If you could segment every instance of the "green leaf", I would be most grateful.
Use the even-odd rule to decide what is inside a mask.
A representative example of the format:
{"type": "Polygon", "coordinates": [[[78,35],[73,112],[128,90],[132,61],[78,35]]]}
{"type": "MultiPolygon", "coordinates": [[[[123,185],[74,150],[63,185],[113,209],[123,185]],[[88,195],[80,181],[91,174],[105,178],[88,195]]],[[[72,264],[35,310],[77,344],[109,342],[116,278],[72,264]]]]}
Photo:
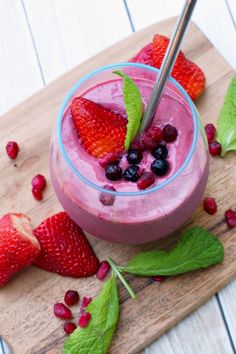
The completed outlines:
{"type": "Polygon", "coordinates": [[[104,284],[102,291],[97,298],[90,303],[86,309],[86,311],[91,313],[91,320],[89,324],[86,328],[77,328],[64,343],[64,347],[63,354],[103,354],[107,353],[109,347],[117,324],[119,313],[119,305],[117,284],[114,275],[104,284]]]}
{"type": "Polygon", "coordinates": [[[214,264],[220,263],[223,259],[224,255],[224,249],[222,244],[217,238],[207,231],[201,228],[196,226],[185,232],[175,247],[168,252],[162,251],[152,251],[141,253],[131,259],[126,266],[120,268],[123,271],[137,275],[144,276],[165,275],[169,276],[183,273],[202,268],[206,268],[214,264]]]}
{"type": "Polygon", "coordinates": [[[119,75],[124,79],[123,92],[124,99],[127,116],[128,120],[126,137],[125,142],[125,149],[128,150],[130,145],[135,137],[138,131],[140,123],[142,116],[142,98],[139,90],[137,86],[132,79],[127,76],[127,75],[120,71],[115,71],[112,73],[119,75]]]}
{"type": "Polygon", "coordinates": [[[236,74],[232,79],[226,95],[224,99],[224,103],[221,109],[219,117],[217,124],[217,141],[222,145],[222,150],[221,155],[224,156],[227,152],[232,150],[236,150],[236,74]]]}

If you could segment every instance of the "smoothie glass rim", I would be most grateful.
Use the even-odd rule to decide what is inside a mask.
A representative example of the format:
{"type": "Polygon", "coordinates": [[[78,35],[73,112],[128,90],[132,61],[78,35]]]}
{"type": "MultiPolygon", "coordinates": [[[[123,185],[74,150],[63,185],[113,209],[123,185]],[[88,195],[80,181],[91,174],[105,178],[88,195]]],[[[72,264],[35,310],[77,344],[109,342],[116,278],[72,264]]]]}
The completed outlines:
{"type": "Polygon", "coordinates": [[[70,99],[80,86],[88,80],[97,74],[102,72],[119,68],[125,68],[130,67],[144,69],[151,71],[158,74],[160,70],[151,66],[139,63],[130,63],[122,62],[124,63],[119,63],[103,66],[95,70],[84,76],[79,80],[75,84],[68,93],[63,101],[58,114],[57,119],[57,124],[56,128],[57,132],[57,138],[59,146],[59,150],[68,166],[73,173],[85,183],[94,189],[98,190],[98,191],[117,196],[140,196],[148,194],[159,190],[165,187],[177,178],[184,170],[190,161],[195,150],[198,136],[199,124],[198,118],[198,114],[194,104],[190,97],[180,84],[173,78],[170,76],[168,80],[173,83],[182,94],[187,102],[190,108],[193,121],[194,134],[191,147],[186,158],[183,163],[177,171],[168,179],[152,188],[140,191],[134,192],[122,192],[109,190],[98,185],[88,179],[81,174],[75,167],[71,161],[65,149],[62,137],[62,125],[63,117],[70,99]]]}

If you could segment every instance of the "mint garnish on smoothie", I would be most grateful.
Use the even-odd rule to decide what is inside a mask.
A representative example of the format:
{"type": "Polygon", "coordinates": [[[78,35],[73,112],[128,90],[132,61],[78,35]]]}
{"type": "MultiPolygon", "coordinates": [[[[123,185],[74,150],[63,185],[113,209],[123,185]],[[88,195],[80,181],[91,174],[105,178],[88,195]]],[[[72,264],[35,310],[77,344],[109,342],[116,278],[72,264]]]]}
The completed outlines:
{"type": "Polygon", "coordinates": [[[114,73],[120,76],[124,79],[123,92],[124,100],[127,116],[128,121],[125,142],[125,149],[128,150],[138,131],[140,123],[142,116],[142,98],[139,90],[137,86],[132,79],[121,71],[114,71],[114,73]]]}

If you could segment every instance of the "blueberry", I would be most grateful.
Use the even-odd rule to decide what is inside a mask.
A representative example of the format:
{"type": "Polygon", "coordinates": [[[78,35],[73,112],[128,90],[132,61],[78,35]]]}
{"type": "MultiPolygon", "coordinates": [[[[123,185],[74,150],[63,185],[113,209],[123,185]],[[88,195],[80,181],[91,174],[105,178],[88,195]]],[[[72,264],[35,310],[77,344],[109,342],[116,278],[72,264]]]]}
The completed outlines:
{"type": "Polygon", "coordinates": [[[110,164],[105,167],[105,174],[107,178],[108,179],[112,181],[116,181],[121,179],[122,177],[122,170],[119,165],[115,164],[110,164]]]}
{"type": "Polygon", "coordinates": [[[166,146],[167,145],[162,144],[158,144],[158,146],[154,149],[152,151],[152,155],[157,159],[164,159],[166,158],[168,154],[168,150],[166,146]]]}
{"type": "Polygon", "coordinates": [[[138,171],[139,173],[139,166],[135,165],[132,165],[125,169],[125,170],[123,174],[124,179],[128,181],[136,182],[139,178],[140,177],[138,171]]]}
{"type": "Polygon", "coordinates": [[[167,172],[169,168],[169,164],[167,160],[159,159],[157,159],[153,161],[151,165],[151,170],[158,176],[164,176],[167,172]]]}
{"type": "Polygon", "coordinates": [[[167,142],[171,142],[175,141],[178,135],[178,133],[177,129],[173,126],[169,124],[166,124],[163,129],[164,139],[167,142]]]}
{"type": "Polygon", "coordinates": [[[142,160],[143,156],[142,152],[137,150],[130,150],[127,155],[127,161],[131,164],[137,164],[142,160]]]}

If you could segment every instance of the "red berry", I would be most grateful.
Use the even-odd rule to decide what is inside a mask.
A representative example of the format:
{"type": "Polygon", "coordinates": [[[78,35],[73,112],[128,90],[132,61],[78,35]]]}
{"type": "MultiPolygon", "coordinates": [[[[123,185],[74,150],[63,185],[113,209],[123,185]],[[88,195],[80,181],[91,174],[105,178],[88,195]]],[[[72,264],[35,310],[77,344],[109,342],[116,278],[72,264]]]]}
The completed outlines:
{"type": "Polygon", "coordinates": [[[155,174],[150,171],[145,171],[140,178],[137,183],[137,187],[141,190],[145,190],[147,188],[155,182],[155,174]]]}
{"type": "Polygon", "coordinates": [[[61,319],[68,320],[72,318],[72,313],[70,309],[62,303],[56,303],[54,306],[54,315],[59,318],[61,319]]]}
{"type": "Polygon", "coordinates": [[[229,209],[225,211],[225,219],[227,223],[227,225],[231,228],[236,227],[236,212],[234,210],[230,209],[229,209]]]}
{"type": "Polygon", "coordinates": [[[143,132],[140,137],[140,142],[144,147],[144,148],[148,149],[152,149],[156,147],[157,144],[156,141],[153,140],[151,136],[148,132],[143,132]]]}
{"type": "Polygon", "coordinates": [[[215,139],[216,129],[214,125],[210,123],[211,124],[207,124],[205,127],[205,130],[208,142],[209,145],[211,143],[214,142],[215,139]]]}
{"type": "Polygon", "coordinates": [[[35,187],[32,188],[32,193],[35,199],[39,201],[43,199],[43,195],[41,190],[40,190],[35,187]]]}
{"type": "Polygon", "coordinates": [[[91,319],[91,314],[87,312],[83,312],[85,313],[82,313],[79,319],[78,323],[79,327],[83,328],[87,327],[91,319]]]}
{"type": "Polygon", "coordinates": [[[164,126],[163,131],[163,136],[165,141],[167,142],[171,142],[175,141],[178,135],[178,133],[177,129],[173,126],[169,124],[168,124],[164,126]]]}
{"type": "Polygon", "coordinates": [[[38,190],[42,191],[46,186],[46,180],[44,176],[39,174],[34,177],[33,178],[31,182],[32,187],[37,189],[38,190]]]}
{"type": "Polygon", "coordinates": [[[151,279],[155,282],[163,282],[166,278],[166,276],[153,276],[151,279]]]}
{"type": "Polygon", "coordinates": [[[217,142],[212,142],[214,143],[210,143],[209,146],[209,151],[212,156],[215,156],[220,154],[221,152],[221,144],[217,142]]]}
{"type": "MultiPolygon", "coordinates": [[[[178,55],[171,73],[171,76],[176,79],[187,92],[193,100],[199,97],[203,93],[205,86],[205,77],[203,71],[194,63],[187,58],[185,56],[181,50],[178,55]]],[[[160,68],[169,43],[169,38],[159,34],[156,34],[153,39],[152,45],[153,53],[153,61],[155,67],[160,68]]]]}
{"type": "MultiPolygon", "coordinates": [[[[101,194],[100,192],[99,198],[100,202],[104,205],[106,206],[110,206],[113,205],[113,204],[115,200],[115,195],[113,195],[108,193],[102,192],[101,194]]],[[[104,185],[106,186],[103,186],[103,188],[113,191],[117,191],[116,190],[113,186],[108,185],[104,185]]]]}
{"type": "Polygon", "coordinates": [[[163,138],[163,132],[161,128],[156,126],[154,126],[150,128],[149,127],[148,132],[152,139],[156,142],[160,142],[163,138]]]}
{"type": "Polygon", "coordinates": [[[127,120],[121,115],[103,107],[99,104],[82,97],[75,97],[71,103],[71,109],[72,119],[74,124],[82,146],[84,147],[87,152],[95,157],[100,158],[104,157],[108,152],[120,152],[124,147],[125,138],[127,129],[127,120]]]}
{"type": "Polygon", "coordinates": [[[203,204],[204,209],[208,214],[212,215],[216,213],[217,211],[217,205],[215,199],[210,197],[208,197],[204,199],[203,204]]]}
{"type": "Polygon", "coordinates": [[[63,326],[65,332],[69,335],[76,329],[76,325],[74,323],[70,322],[69,322],[65,324],[64,327],[63,326]]]}
{"type": "Polygon", "coordinates": [[[109,164],[114,162],[118,162],[119,160],[119,154],[115,152],[109,152],[111,153],[107,153],[104,157],[99,160],[99,164],[103,167],[107,166],[109,164]]]}
{"type": "Polygon", "coordinates": [[[135,138],[130,147],[131,150],[135,150],[144,151],[145,149],[145,148],[141,142],[139,138],[135,138]]]}
{"type": "Polygon", "coordinates": [[[7,143],[6,147],[6,151],[10,159],[15,159],[17,156],[19,151],[19,147],[17,143],[13,141],[11,141],[7,143]]]}
{"type": "Polygon", "coordinates": [[[72,306],[78,303],[79,299],[79,295],[77,291],[73,290],[68,290],[65,294],[64,299],[65,303],[69,306],[72,306]]]}
{"type": "Polygon", "coordinates": [[[139,51],[133,58],[128,61],[133,62],[135,62],[142,63],[147,65],[154,66],[153,57],[153,52],[152,43],[151,43],[149,44],[148,44],[139,51]]]}
{"type": "Polygon", "coordinates": [[[84,312],[86,307],[91,303],[92,299],[91,297],[83,297],[81,306],[80,311],[82,313],[84,312]]]}
{"type": "Polygon", "coordinates": [[[100,264],[99,268],[96,274],[96,277],[100,280],[104,280],[108,273],[109,273],[110,269],[110,264],[106,261],[102,261],[100,264]]]}

